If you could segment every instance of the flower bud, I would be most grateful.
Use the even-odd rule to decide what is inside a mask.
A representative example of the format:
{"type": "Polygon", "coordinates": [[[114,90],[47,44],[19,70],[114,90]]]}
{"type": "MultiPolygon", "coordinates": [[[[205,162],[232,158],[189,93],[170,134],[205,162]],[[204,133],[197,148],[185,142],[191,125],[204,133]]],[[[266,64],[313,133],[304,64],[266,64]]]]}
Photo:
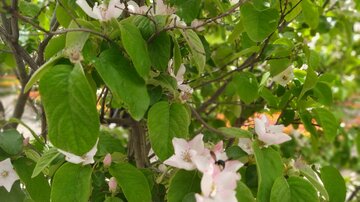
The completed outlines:
{"type": "Polygon", "coordinates": [[[109,154],[105,154],[107,155],[105,156],[103,161],[104,167],[110,167],[111,163],[112,163],[112,159],[111,154],[107,153],[109,154]]]}
{"type": "Polygon", "coordinates": [[[25,147],[29,145],[30,138],[28,137],[27,137],[23,139],[23,146],[25,147]]]}
{"type": "Polygon", "coordinates": [[[111,193],[115,193],[117,188],[117,182],[115,178],[113,177],[111,177],[108,183],[109,189],[109,190],[111,193]]]}

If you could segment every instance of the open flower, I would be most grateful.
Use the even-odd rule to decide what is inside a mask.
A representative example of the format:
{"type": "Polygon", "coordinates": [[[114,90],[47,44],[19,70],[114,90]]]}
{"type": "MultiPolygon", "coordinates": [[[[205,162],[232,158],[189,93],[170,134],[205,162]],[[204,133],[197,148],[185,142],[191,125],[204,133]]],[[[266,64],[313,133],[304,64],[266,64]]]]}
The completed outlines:
{"type": "Polygon", "coordinates": [[[175,167],[180,168],[187,170],[192,170],[196,169],[196,167],[193,161],[193,158],[198,155],[203,155],[210,152],[208,150],[204,148],[203,136],[204,135],[200,134],[196,136],[190,141],[188,143],[185,139],[179,138],[174,137],[172,141],[174,148],[175,154],[168,159],[164,161],[164,165],[165,164],[175,167]]]}
{"type": "Polygon", "coordinates": [[[19,178],[13,167],[11,163],[10,158],[8,158],[0,162],[0,186],[4,186],[7,191],[10,192],[13,184],[14,184],[15,181],[19,179],[19,178]]]}
{"type": "MultiPolygon", "coordinates": [[[[107,5],[103,3],[99,5],[96,2],[93,8],[90,7],[86,1],[87,0],[76,0],[76,2],[82,9],[86,14],[92,18],[102,21],[107,21],[113,18],[118,18],[122,13],[126,6],[122,3],[120,3],[120,0],[110,0],[108,5],[107,5]]],[[[138,8],[138,5],[133,1],[129,1],[128,3],[127,1],[128,9],[133,12],[135,8],[138,8]]]]}
{"type": "Polygon", "coordinates": [[[76,164],[80,164],[85,165],[94,163],[94,157],[97,151],[97,145],[99,140],[97,140],[95,144],[91,150],[82,156],[78,156],[69,152],[68,152],[58,149],[59,152],[65,155],[65,160],[72,163],[76,164]]]}
{"type": "Polygon", "coordinates": [[[262,114],[261,119],[255,118],[255,131],[258,136],[259,140],[263,141],[266,145],[269,145],[280,144],[287,141],[291,140],[290,136],[282,132],[284,127],[283,125],[270,125],[268,120],[266,116],[262,114]]]}
{"type": "Polygon", "coordinates": [[[215,165],[210,172],[203,173],[203,176],[201,180],[201,185],[202,195],[196,193],[196,202],[237,202],[236,195],[236,191],[237,181],[241,178],[236,172],[242,165],[237,163],[236,164],[234,160],[229,166],[229,170],[222,170],[218,169],[215,165]]]}
{"type": "Polygon", "coordinates": [[[286,69],[280,73],[276,75],[273,77],[273,81],[274,81],[279,84],[283,86],[286,86],[287,84],[288,83],[294,78],[293,67],[292,65],[290,66],[286,69]]]}

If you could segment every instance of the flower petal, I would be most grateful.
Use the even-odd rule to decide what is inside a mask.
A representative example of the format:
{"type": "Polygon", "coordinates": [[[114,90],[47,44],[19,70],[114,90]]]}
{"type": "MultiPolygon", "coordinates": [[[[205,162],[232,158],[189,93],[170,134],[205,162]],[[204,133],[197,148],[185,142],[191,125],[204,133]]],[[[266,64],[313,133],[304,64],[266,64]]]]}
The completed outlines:
{"type": "Polygon", "coordinates": [[[76,0],[76,2],[89,17],[100,20],[99,16],[94,13],[92,9],[88,4],[86,1],[87,0],[76,0]]]}

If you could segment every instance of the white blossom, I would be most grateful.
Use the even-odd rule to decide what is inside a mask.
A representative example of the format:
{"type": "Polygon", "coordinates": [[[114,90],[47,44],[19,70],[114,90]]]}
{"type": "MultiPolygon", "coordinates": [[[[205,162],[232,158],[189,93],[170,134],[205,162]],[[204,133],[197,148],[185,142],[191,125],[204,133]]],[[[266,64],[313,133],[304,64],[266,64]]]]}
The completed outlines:
{"type": "Polygon", "coordinates": [[[273,81],[274,81],[279,84],[283,86],[286,86],[288,82],[289,83],[294,77],[293,70],[293,66],[289,66],[289,67],[280,73],[276,75],[273,77],[273,81]]]}
{"type": "Polygon", "coordinates": [[[95,144],[91,150],[82,156],[78,156],[72,153],[68,152],[67,152],[63,150],[58,149],[59,152],[65,155],[65,160],[72,163],[76,164],[80,164],[85,165],[94,163],[94,157],[97,151],[97,149],[98,139],[95,144]]]}
{"type": "Polygon", "coordinates": [[[7,191],[10,192],[13,184],[14,184],[15,181],[19,179],[19,177],[13,167],[11,163],[10,158],[8,158],[0,162],[0,186],[4,186],[7,191]]]}

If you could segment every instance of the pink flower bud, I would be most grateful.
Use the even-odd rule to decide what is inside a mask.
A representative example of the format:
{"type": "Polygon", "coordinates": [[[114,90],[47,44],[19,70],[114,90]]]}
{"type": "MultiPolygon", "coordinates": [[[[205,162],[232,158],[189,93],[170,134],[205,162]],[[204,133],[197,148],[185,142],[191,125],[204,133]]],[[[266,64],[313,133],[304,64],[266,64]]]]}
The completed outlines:
{"type": "Polygon", "coordinates": [[[27,138],[23,139],[23,146],[25,147],[29,145],[30,138],[29,137],[25,137],[27,138]]]}
{"type": "Polygon", "coordinates": [[[103,161],[104,167],[110,167],[111,163],[112,163],[112,159],[111,154],[107,153],[109,154],[105,154],[107,155],[105,156],[103,161]]]}
{"type": "Polygon", "coordinates": [[[109,190],[111,193],[115,193],[117,188],[117,182],[115,178],[113,177],[111,177],[108,183],[109,189],[109,190]]]}

